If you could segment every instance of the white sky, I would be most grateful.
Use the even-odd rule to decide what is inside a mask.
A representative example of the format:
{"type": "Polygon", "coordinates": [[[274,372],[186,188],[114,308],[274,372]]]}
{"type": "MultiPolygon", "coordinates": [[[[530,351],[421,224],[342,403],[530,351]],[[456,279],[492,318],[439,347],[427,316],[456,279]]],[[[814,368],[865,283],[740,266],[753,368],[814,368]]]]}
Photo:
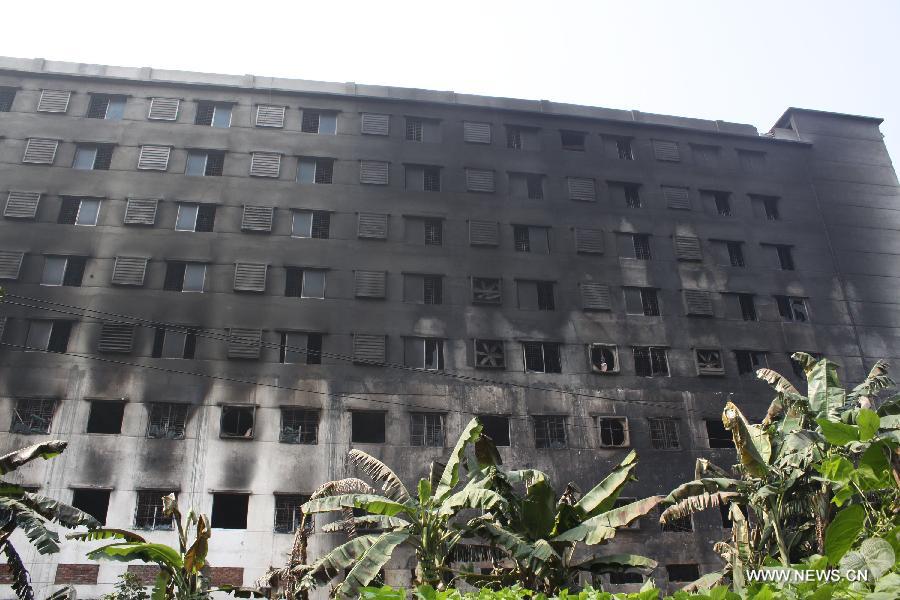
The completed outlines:
{"type": "Polygon", "coordinates": [[[897,0],[740,0],[504,1],[340,1],[220,0],[151,2],[92,0],[3,1],[0,55],[82,62],[404,86],[498,96],[548,100],[749,123],[766,132],[787,106],[793,106],[884,117],[882,128],[895,162],[900,159],[900,6],[897,0]]]}

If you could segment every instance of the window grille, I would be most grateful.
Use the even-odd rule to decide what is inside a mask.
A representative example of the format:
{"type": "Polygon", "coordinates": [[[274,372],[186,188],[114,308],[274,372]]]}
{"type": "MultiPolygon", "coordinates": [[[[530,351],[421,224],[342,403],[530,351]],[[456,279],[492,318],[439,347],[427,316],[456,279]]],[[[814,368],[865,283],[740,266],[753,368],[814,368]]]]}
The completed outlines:
{"type": "Polygon", "coordinates": [[[149,407],[149,419],[147,433],[147,437],[158,439],[183,439],[185,434],[185,427],[188,409],[188,405],[173,403],[151,403],[149,407]]]}
{"type": "Polygon", "coordinates": [[[437,413],[410,413],[411,442],[411,446],[417,446],[444,447],[444,415],[437,413]]]}
{"type": "Polygon", "coordinates": [[[54,412],[57,400],[46,398],[29,398],[16,400],[10,433],[35,434],[46,434],[50,432],[54,412]]]}
{"type": "Polygon", "coordinates": [[[315,410],[288,408],[282,408],[281,413],[281,428],[279,441],[283,443],[302,444],[316,444],[319,424],[319,412],[315,410]]]}
{"type": "Polygon", "coordinates": [[[547,415],[533,417],[535,441],[536,448],[551,449],[561,449],[567,447],[565,416],[547,415]]]}
{"type": "Polygon", "coordinates": [[[676,449],[680,448],[677,424],[676,420],[671,418],[649,418],[649,425],[651,444],[654,449],[676,449]]]}

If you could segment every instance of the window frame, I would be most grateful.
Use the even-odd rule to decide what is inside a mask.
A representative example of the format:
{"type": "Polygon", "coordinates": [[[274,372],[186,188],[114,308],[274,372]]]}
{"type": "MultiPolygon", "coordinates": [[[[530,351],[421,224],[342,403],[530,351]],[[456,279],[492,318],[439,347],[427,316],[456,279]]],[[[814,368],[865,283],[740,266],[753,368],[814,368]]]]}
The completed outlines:
{"type": "MultiPolygon", "coordinates": [[[[596,424],[598,435],[598,443],[601,448],[619,448],[630,447],[630,435],[628,419],[626,416],[618,415],[596,415],[596,424]],[[619,444],[604,442],[603,425],[603,421],[615,421],[622,424],[622,433],[623,441],[619,444]]],[[[610,428],[610,436],[616,435],[610,428]]]]}
{"type": "Polygon", "coordinates": [[[664,416],[658,416],[654,417],[647,417],[649,435],[651,448],[655,450],[678,451],[682,450],[678,420],[677,418],[664,416]]]}
{"type": "Polygon", "coordinates": [[[524,373],[553,374],[562,374],[562,359],[561,344],[557,342],[539,341],[521,341],[524,373]],[[541,356],[542,370],[529,369],[528,365],[527,350],[528,345],[538,344],[541,351],[541,356]],[[552,349],[555,355],[552,359],[557,361],[549,366],[558,366],[559,370],[548,370],[548,363],[547,356],[547,349],[552,349]]]}
{"type": "Polygon", "coordinates": [[[661,377],[671,377],[671,370],[668,359],[668,347],[662,346],[654,346],[632,346],[635,376],[640,377],[654,378],[661,377]],[[638,369],[638,352],[646,350],[649,372],[644,373],[642,369],[638,369]],[[654,363],[658,366],[660,362],[664,362],[665,369],[665,373],[658,369],[654,369],[654,363]],[[662,359],[659,358],[661,353],[662,359]]]}
{"type": "Polygon", "coordinates": [[[410,446],[417,447],[429,447],[444,448],[446,441],[446,414],[439,412],[426,412],[418,411],[409,413],[410,441],[410,446]],[[437,440],[435,432],[439,430],[440,440],[437,440]],[[437,426],[432,422],[436,417],[437,426]],[[421,423],[417,423],[417,419],[421,419],[421,423]],[[417,431],[418,427],[421,427],[421,432],[417,431]],[[422,443],[417,443],[420,438],[422,443]]]}
{"type": "Polygon", "coordinates": [[[620,364],[619,359],[618,346],[614,344],[601,343],[597,342],[588,343],[587,345],[588,362],[592,373],[603,375],[610,375],[620,373],[620,364]],[[614,364],[612,369],[601,370],[594,364],[593,352],[595,348],[601,349],[612,350],[614,364]]]}

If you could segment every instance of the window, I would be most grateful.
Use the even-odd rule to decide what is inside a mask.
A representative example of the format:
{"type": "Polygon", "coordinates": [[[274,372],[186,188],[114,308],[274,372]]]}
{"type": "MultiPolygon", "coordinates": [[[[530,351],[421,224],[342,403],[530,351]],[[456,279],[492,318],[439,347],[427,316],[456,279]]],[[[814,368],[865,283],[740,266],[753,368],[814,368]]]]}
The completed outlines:
{"type": "Polygon", "coordinates": [[[742,268],[746,266],[743,250],[742,246],[743,246],[742,242],[730,241],[726,241],[725,243],[729,259],[730,266],[742,268]]]}
{"type": "Polygon", "coordinates": [[[510,446],[510,436],[509,417],[505,415],[478,415],[478,419],[483,428],[482,433],[491,439],[497,447],[501,446],[506,447],[510,446]]]}
{"type": "Polygon", "coordinates": [[[758,172],[764,169],[765,163],[765,153],[755,151],[737,150],[739,160],[742,170],[750,172],[758,172]]]}
{"type": "Polygon", "coordinates": [[[90,409],[86,432],[97,434],[120,434],[124,415],[125,402],[121,401],[108,401],[96,400],[90,402],[90,409]]]}
{"type": "Polygon", "coordinates": [[[642,208],[642,202],[639,191],[640,190],[640,186],[636,184],[625,184],[623,186],[625,202],[626,206],[630,208],[642,208]]]}
{"type": "Polygon", "coordinates": [[[695,349],[695,358],[699,375],[724,375],[725,371],[724,367],[724,363],[721,351],[717,349],[695,349]]]}
{"type": "Polygon", "coordinates": [[[522,310],[555,310],[555,305],[554,282],[542,281],[533,281],[517,280],[517,292],[518,308],[522,310]]]}
{"type": "Polygon", "coordinates": [[[558,343],[543,342],[522,342],[524,360],[525,372],[538,373],[561,373],[560,346],[558,343]]]}
{"type": "Polygon", "coordinates": [[[59,144],[58,140],[42,138],[29,138],[27,142],[24,154],[22,160],[23,163],[37,164],[53,164],[59,144]]]}
{"type": "Polygon", "coordinates": [[[74,157],[73,168],[81,170],[109,170],[114,149],[114,145],[108,144],[77,144],[74,157]]]}
{"type": "Polygon", "coordinates": [[[729,194],[724,192],[711,192],[713,199],[717,214],[720,216],[732,216],[732,212],[729,194]]]}
{"type": "Polygon", "coordinates": [[[779,267],[783,270],[794,270],[795,266],[792,253],[792,247],[787,245],[774,245],[777,255],[779,267]]]}
{"type": "Polygon", "coordinates": [[[416,191],[437,192],[441,191],[441,166],[427,165],[407,164],[405,167],[405,181],[406,189],[412,191],[416,191]]]}
{"type": "Polygon", "coordinates": [[[248,507],[250,495],[246,493],[213,493],[213,503],[210,524],[212,528],[233,529],[246,529],[247,525],[248,507]]]}
{"type": "Polygon", "coordinates": [[[404,339],[404,364],[409,367],[420,369],[436,371],[444,369],[443,340],[434,338],[418,338],[410,337],[404,339]]]}
{"type": "Polygon", "coordinates": [[[152,357],[156,358],[177,359],[193,359],[195,354],[196,346],[197,330],[193,329],[185,329],[172,326],[168,327],[159,327],[155,328],[154,343],[152,353],[152,357]]]}
{"type": "Polygon", "coordinates": [[[98,199],[86,199],[67,197],[63,197],[60,210],[57,221],[58,224],[66,224],[86,226],[93,226],[97,225],[101,201],[98,199]]]}
{"type": "Polygon", "coordinates": [[[636,376],[647,377],[666,377],[670,376],[666,349],[661,347],[653,347],[635,346],[633,350],[635,373],[636,376]]]}
{"type": "Polygon", "coordinates": [[[735,448],[734,441],[731,432],[726,429],[721,419],[708,419],[704,421],[706,430],[709,447],[714,449],[721,448],[735,448]]]}
{"type": "Polygon", "coordinates": [[[519,150],[525,149],[525,132],[521,127],[511,126],[507,126],[506,129],[507,148],[519,150]]]}
{"type": "Polygon", "coordinates": [[[303,184],[333,184],[333,179],[334,159],[328,158],[300,158],[298,167],[297,182],[303,184]]]}
{"type": "Polygon", "coordinates": [[[498,278],[472,277],[472,300],[473,304],[483,304],[498,305],[502,304],[502,280],[498,278]]]}
{"type": "Polygon", "coordinates": [[[285,297],[325,299],[326,270],[320,269],[309,269],[290,267],[286,267],[285,288],[285,297]]]}
{"type": "Polygon", "coordinates": [[[617,373],[619,370],[617,346],[606,344],[593,343],[588,346],[589,356],[592,371],[598,373],[617,373]]]}
{"type": "Polygon", "coordinates": [[[767,358],[766,353],[761,351],[741,350],[736,350],[734,353],[738,368],[738,373],[741,375],[754,374],[757,369],[763,368],[767,368],[767,358]]]}
{"type": "Polygon", "coordinates": [[[281,332],[279,362],[286,364],[321,364],[323,337],[322,333],[311,333],[281,332]]]}
{"type": "Polygon", "coordinates": [[[651,444],[654,449],[680,449],[680,444],[678,434],[677,420],[669,417],[662,417],[658,418],[648,418],[651,444]]]}
{"type": "Polygon", "coordinates": [[[72,92],[67,90],[42,89],[37,108],[37,112],[59,113],[63,113],[67,112],[69,102],[72,92]]]}
{"type": "Polygon", "coordinates": [[[410,413],[410,442],[412,446],[444,447],[444,415],[439,413],[410,413]]]}
{"type": "Polygon", "coordinates": [[[441,189],[441,174],[440,167],[436,166],[426,166],[422,168],[423,172],[423,190],[429,192],[439,192],[441,189]]]}
{"type": "MultiPolygon", "coordinates": [[[[301,508],[310,498],[311,496],[295,494],[275,494],[274,528],[274,532],[279,533],[294,533],[302,523],[303,515],[301,508]]],[[[313,524],[311,514],[306,522],[310,532],[311,532],[313,524]]]]}
{"type": "Polygon", "coordinates": [[[292,217],[292,237],[326,239],[330,238],[330,213],[325,211],[294,211],[292,217]]]}
{"type": "Polygon", "coordinates": [[[234,405],[230,406],[223,406],[220,421],[220,438],[243,438],[248,439],[253,438],[254,430],[255,406],[241,406],[234,405]]]}
{"type": "Polygon", "coordinates": [[[504,345],[501,340],[496,340],[474,339],[475,365],[476,368],[500,369],[505,367],[505,358],[504,345]]]}
{"type": "Polygon", "coordinates": [[[620,160],[625,160],[632,161],[635,159],[632,147],[632,142],[630,138],[617,138],[615,141],[617,155],[620,160]]]}
{"type": "Polygon", "coordinates": [[[177,493],[172,490],[139,490],[137,493],[137,500],[134,526],[138,529],[161,530],[168,530],[173,528],[173,517],[164,515],[163,497],[177,493]]]}
{"type": "Polygon", "coordinates": [[[301,130],[304,133],[309,133],[327,135],[336,135],[336,122],[337,114],[332,112],[325,112],[305,109],[302,111],[301,130]]]}
{"type": "Polygon", "coordinates": [[[49,434],[57,400],[48,398],[28,398],[17,400],[14,409],[10,433],[35,434],[49,434]]]}
{"type": "Polygon", "coordinates": [[[742,318],[745,321],[757,321],[757,314],[753,294],[740,293],[742,294],[736,294],[742,318]]]}
{"type": "Polygon", "coordinates": [[[442,219],[423,219],[424,231],[424,239],[425,245],[435,245],[439,246],[442,245],[442,219]]]}
{"type": "Polygon", "coordinates": [[[650,243],[650,236],[647,234],[631,234],[634,253],[634,258],[640,260],[650,260],[652,257],[650,243]]]}
{"type": "Polygon", "coordinates": [[[405,124],[405,139],[409,141],[423,142],[423,123],[422,119],[407,117],[405,124]]]}
{"type": "Polygon", "coordinates": [[[124,96],[116,96],[96,94],[92,94],[86,115],[87,118],[111,120],[120,120],[123,118],[124,108],[126,100],[124,96]]]}
{"type": "Polygon", "coordinates": [[[661,314],[657,290],[653,288],[624,287],[624,291],[626,310],[626,314],[650,316],[660,316],[661,314]]]}
{"type": "Polygon", "coordinates": [[[62,286],[81,287],[87,259],[83,257],[69,256],[45,256],[41,284],[45,286],[62,286]]]}
{"type": "Polygon", "coordinates": [[[604,447],[624,447],[629,445],[629,436],[627,418],[623,417],[598,417],[598,425],[600,436],[600,444],[604,447]]]}
{"type": "Polygon", "coordinates": [[[562,449],[567,447],[566,422],[565,416],[555,415],[542,415],[533,417],[534,432],[535,440],[535,447],[539,449],[562,449]]]}
{"type": "Polygon", "coordinates": [[[212,232],[214,227],[216,212],[216,205],[207,204],[179,203],[175,227],[175,231],[206,232],[212,232]]]}
{"type": "Polygon", "coordinates": [[[229,128],[231,123],[232,107],[231,103],[222,103],[207,101],[200,101],[197,105],[197,111],[194,123],[198,125],[210,126],[218,128],[229,128]]]}
{"type": "Polygon", "coordinates": [[[366,443],[381,444],[385,443],[385,417],[386,413],[378,411],[351,411],[351,442],[356,443],[366,443]]]}
{"type": "Polygon", "coordinates": [[[774,295],[776,301],[779,313],[783,320],[788,321],[804,322],[808,321],[808,311],[804,299],[799,297],[793,297],[781,295],[774,295]]]}
{"type": "Polygon", "coordinates": [[[691,144],[691,149],[695,160],[697,164],[703,167],[712,168],[717,167],[719,162],[720,148],[717,146],[691,144]]]}
{"type": "Polygon", "coordinates": [[[16,93],[16,88],[1,87],[0,90],[0,112],[10,112],[16,93]]]}
{"type": "Polygon", "coordinates": [[[442,304],[443,300],[443,295],[442,276],[436,275],[404,274],[404,302],[435,305],[442,304]]]}
{"type": "Polygon", "coordinates": [[[281,426],[279,439],[280,443],[303,444],[317,444],[317,440],[319,421],[319,411],[315,410],[296,408],[281,408],[281,426]]]}
{"type": "Polygon", "coordinates": [[[43,351],[66,354],[73,325],[72,321],[52,320],[29,320],[26,342],[26,349],[32,351],[43,351]]]}
{"type": "Polygon", "coordinates": [[[185,435],[186,420],[189,406],[185,404],[173,403],[151,403],[148,408],[149,413],[147,437],[155,439],[183,439],[185,435]]]}
{"type": "Polygon", "coordinates": [[[560,132],[562,149],[573,151],[585,151],[587,134],[584,132],[563,130],[560,132]]]}
{"type": "Polygon", "coordinates": [[[223,172],[225,153],[224,151],[191,150],[188,154],[185,173],[186,175],[197,176],[221,176],[223,172]]]}
{"type": "Polygon", "coordinates": [[[78,488],[73,491],[71,506],[84,512],[94,517],[101,525],[105,525],[109,506],[110,494],[110,490],[106,489],[100,489],[78,488]]]}
{"type": "Polygon", "coordinates": [[[167,291],[194,292],[203,292],[206,272],[206,265],[202,263],[195,263],[176,261],[169,261],[167,267],[163,289],[167,291]]]}
{"type": "Polygon", "coordinates": [[[762,206],[762,211],[766,219],[773,221],[780,220],[780,215],[778,203],[779,199],[776,197],[771,197],[765,196],[763,197],[759,197],[759,201],[762,206]]]}
{"type": "Polygon", "coordinates": [[[696,581],[700,576],[698,564],[671,564],[665,566],[669,582],[689,582],[696,581]]]}
{"type": "Polygon", "coordinates": [[[609,584],[614,585],[637,584],[643,583],[644,577],[642,574],[636,571],[611,571],[609,574],[609,584]]]}
{"type": "Polygon", "coordinates": [[[549,239],[549,227],[514,225],[514,249],[518,252],[526,252],[542,254],[549,254],[550,250],[549,239]]]}

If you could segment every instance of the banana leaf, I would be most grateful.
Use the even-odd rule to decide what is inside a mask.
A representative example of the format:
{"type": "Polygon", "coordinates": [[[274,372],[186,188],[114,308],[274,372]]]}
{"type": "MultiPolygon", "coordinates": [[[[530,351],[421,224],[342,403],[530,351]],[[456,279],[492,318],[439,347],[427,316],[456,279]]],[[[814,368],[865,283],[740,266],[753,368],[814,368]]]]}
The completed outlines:
{"type": "Polygon", "coordinates": [[[587,516],[592,516],[605,511],[613,507],[623,486],[630,480],[633,471],[637,465],[637,454],[632,449],[616,468],[599,483],[582,497],[574,506],[579,509],[587,516]]]}
{"type": "Polygon", "coordinates": [[[348,494],[339,496],[330,496],[313,499],[304,504],[300,509],[306,514],[335,511],[347,508],[361,508],[371,513],[393,516],[403,513],[407,514],[412,510],[408,505],[395,502],[387,498],[371,494],[348,494]]]}
{"type": "Polygon", "coordinates": [[[375,541],[359,558],[336,591],[336,597],[355,597],[359,595],[360,589],[368,585],[390,558],[394,549],[409,538],[409,533],[404,531],[392,531],[381,534],[375,541]]]}
{"type": "Polygon", "coordinates": [[[360,450],[354,449],[348,453],[348,461],[362,470],[374,481],[382,484],[382,490],[389,499],[402,503],[406,502],[411,499],[409,491],[394,471],[381,461],[374,457],[360,450]]]}
{"type": "Polygon", "coordinates": [[[467,446],[471,443],[475,443],[479,438],[482,431],[482,427],[477,418],[473,418],[466,426],[456,443],[448,459],[441,476],[434,489],[434,497],[436,502],[440,503],[449,495],[459,482],[459,467],[467,446]]]}
{"type": "Polygon", "coordinates": [[[67,448],[67,442],[59,440],[50,440],[11,452],[0,457],[0,475],[6,474],[29,462],[38,458],[49,459],[59,455],[67,448]]]}

